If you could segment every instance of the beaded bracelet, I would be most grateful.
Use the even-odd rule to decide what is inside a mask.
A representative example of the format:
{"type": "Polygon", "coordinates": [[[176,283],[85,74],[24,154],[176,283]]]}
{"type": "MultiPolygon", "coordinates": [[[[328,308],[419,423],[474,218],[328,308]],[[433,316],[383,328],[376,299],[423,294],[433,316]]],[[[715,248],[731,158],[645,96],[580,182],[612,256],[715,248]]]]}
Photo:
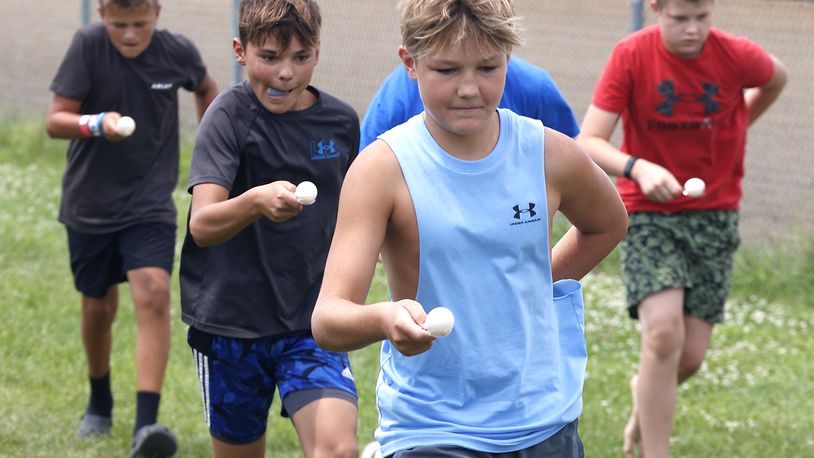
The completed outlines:
{"type": "Polygon", "coordinates": [[[88,126],[90,131],[93,136],[98,137],[105,138],[103,126],[103,118],[108,113],[104,112],[100,112],[92,117],[88,122],[88,126]]]}

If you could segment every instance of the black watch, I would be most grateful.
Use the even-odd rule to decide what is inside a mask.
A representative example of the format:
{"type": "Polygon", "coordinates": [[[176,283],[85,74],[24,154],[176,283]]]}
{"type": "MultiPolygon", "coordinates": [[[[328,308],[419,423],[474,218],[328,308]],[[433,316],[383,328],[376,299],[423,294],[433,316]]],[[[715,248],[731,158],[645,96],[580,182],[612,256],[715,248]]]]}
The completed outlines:
{"type": "Polygon", "coordinates": [[[628,179],[632,179],[631,173],[636,161],[640,158],[638,157],[630,155],[625,165],[623,173],[623,176],[628,179]]]}

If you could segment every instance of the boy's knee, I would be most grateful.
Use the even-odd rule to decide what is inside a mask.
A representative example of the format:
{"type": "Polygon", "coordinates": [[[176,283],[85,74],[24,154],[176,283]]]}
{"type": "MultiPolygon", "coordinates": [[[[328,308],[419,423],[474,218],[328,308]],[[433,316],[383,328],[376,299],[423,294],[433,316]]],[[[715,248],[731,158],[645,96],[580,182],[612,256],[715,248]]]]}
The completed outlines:
{"type": "Polygon", "coordinates": [[[82,303],[82,312],[85,317],[96,320],[106,320],[111,319],[115,314],[117,308],[115,303],[101,299],[93,299],[85,298],[82,303]]]}
{"type": "Polygon", "coordinates": [[[679,326],[657,326],[642,332],[643,348],[659,359],[666,359],[675,356],[681,352],[684,342],[684,334],[683,329],[679,326]]]}
{"type": "Polygon", "coordinates": [[[168,276],[161,270],[156,272],[143,272],[139,274],[131,280],[131,287],[136,302],[141,303],[136,305],[151,307],[157,307],[161,308],[169,305],[170,288],[168,276]]]}
{"type": "Polygon", "coordinates": [[[148,281],[146,293],[151,300],[151,302],[162,304],[167,304],[170,293],[170,290],[168,282],[162,279],[148,281]]]}
{"type": "Polygon", "coordinates": [[[357,458],[359,453],[355,438],[349,437],[351,438],[339,439],[333,439],[321,444],[318,442],[314,456],[318,458],[323,457],[350,458],[357,458]]]}

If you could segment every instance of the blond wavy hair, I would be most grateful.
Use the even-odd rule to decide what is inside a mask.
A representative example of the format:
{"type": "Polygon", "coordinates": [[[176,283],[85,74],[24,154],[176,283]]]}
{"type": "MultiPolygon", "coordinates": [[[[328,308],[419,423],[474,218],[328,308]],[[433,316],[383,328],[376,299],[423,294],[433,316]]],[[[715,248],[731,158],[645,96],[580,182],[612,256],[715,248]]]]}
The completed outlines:
{"type": "Polygon", "coordinates": [[[414,59],[460,46],[469,40],[474,40],[477,47],[485,56],[501,51],[507,52],[513,47],[521,45],[523,41],[520,35],[519,17],[515,15],[514,0],[399,0],[399,7],[401,14],[401,24],[402,44],[414,59]]]}

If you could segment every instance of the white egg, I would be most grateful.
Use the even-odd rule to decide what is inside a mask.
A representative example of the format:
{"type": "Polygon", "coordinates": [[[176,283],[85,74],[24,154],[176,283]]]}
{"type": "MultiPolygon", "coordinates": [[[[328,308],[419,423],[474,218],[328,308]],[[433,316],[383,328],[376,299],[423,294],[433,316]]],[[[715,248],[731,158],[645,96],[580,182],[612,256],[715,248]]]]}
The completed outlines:
{"type": "Polygon", "coordinates": [[[449,335],[453,328],[455,320],[452,311],[445,307],[438,307],[433,309],[428,313],[423,327],[434,337],[443,337],[449,335]]]}
{"type": "Polygon", "coordinates": [[[128,116],[122,116],[117,122],[117,131],[120,136],[125,137],[129,137],[135,131],[136,125],[134,119],[128,116]]]}
{"type": "Polygon", "coordinates": [[[691,178],[685,181],[683,195],[690,197],[700,197],[704,195],[705,189],[705,183],[702,179],[698,178],[691,178]]]}
{"type": "Polygon", "coordinates": [[[317,197],[318,192],[315,184],[309,181],[302,181],[296,188],[295,195],[299,203],[303,205],[310,205],[314,203],[317,197]]]}

